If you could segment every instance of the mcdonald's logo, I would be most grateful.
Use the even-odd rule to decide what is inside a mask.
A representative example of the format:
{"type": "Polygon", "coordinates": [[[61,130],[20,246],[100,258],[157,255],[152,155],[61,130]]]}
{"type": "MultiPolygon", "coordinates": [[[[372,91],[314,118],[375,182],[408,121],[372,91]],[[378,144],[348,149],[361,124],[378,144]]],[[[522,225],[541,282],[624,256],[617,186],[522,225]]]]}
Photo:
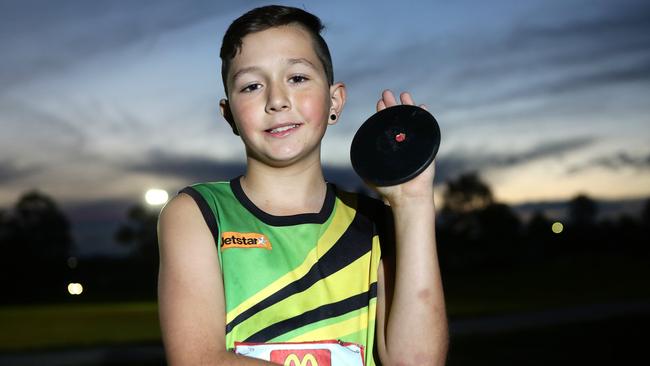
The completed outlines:
{"type": "Polygon", "coordinates": [[[284,362],[284,366],[319,366],[318,363],[313,355],[314,354],[308,354],[306,355],[301,359],[300,360],[296,354],[291,354],[286,358],[284,362]]]}
{"type": "Polygon", "coordinates": [[[329,349],[302,349],[298,350],[294,349],[295,350],[272,350],[270,356],[270,361],[285,366],[331,366],[331,354],[329,349]]]}

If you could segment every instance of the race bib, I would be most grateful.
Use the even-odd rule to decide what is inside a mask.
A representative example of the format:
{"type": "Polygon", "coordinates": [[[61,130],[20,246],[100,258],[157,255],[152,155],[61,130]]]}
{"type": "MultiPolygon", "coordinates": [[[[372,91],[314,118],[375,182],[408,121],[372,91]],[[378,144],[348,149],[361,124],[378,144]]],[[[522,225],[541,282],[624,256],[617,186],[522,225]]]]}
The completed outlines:
{"type": "Polygon", "coordinates": [[[235,346],[234,350],[236,354],[268,361],[285,366],[364,366],[364,351],[363,347],[357,344],[353,343],[340,342],[332,339],[331,341],[287,343],[257,343],[235,342],[235,346]]]}

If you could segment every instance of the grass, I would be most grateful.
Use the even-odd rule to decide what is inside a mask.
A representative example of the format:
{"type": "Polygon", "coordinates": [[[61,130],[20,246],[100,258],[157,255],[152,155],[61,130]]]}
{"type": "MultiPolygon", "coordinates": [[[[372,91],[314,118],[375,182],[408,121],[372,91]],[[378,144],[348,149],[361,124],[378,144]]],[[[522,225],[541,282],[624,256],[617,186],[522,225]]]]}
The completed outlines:
{"type": "Polygon", "coordinates": [[[40,305],[0,307],[0,321],[2,325],[0,333],[0,351],[10,351],[52,348],[67,346],[84,346],[102,344],[111,344],[135,342],[158,341],[160,337],[157,314],[157,306],[155,302],[133,303],[71,304],[40,305]]]}
{"type": "MultiPolygon", "coordinates": [[[[596,303],[635,301],[650,299],[650,287],[646,284],[650,275],[650,266],[645,258],[633,258],[593,256],[586,258],[567,258],[549,265],[535,266],[508,272],[466,274],[454,276],[445,280],[445,295],[451,320],[491,314],[503,314],[596,303]]],[[[156,302],[146,302],[83,304],[61,304],[0,307],[0,352],[7,352],[29,350],[160,341],[156,302]]]]}

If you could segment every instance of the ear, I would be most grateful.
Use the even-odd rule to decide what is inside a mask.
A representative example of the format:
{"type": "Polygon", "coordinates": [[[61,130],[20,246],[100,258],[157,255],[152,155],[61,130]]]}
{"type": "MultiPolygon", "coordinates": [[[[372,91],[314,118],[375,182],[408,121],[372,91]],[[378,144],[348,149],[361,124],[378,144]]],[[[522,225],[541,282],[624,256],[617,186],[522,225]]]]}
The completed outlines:
{"type": "Polygon", "coordinates": [[[339,119],[346,101],[346,89],[345,84],[339,82],[333,84],[330,88],[330,114],[335,113],[337,118],[333,120],[328,117],[328,124],[332,125],[336,123],[339,119]]]}
{"type": "Polygon", "coordinates": [[[236,126],[230,109],[229,104],[227,99],[221,99],[219,103],[221,113],[224,118],[228,123],[232,129],[233,133],[238,136],[239,136],[239,134],[236,126]]]}

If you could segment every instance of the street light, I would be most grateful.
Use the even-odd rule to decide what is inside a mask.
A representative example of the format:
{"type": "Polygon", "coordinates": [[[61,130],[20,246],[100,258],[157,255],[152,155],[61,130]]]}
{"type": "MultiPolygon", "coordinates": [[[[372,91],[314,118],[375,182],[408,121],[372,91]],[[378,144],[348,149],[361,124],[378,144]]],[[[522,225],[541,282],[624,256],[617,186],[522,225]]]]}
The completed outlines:
{"type": "Polygon", "coordinates": [[[79,283],[69,283],[67,288],[70,295],[80,295],[83,291],[83,286],[79,283]]]}
{"type": "Polygon", "coordinates": [[[145,195],[145,200],[148,204],[153,206],[160,205],[166,203],[169,197],[168,193],[165,190],[152,188],[147,191],[145,195]]]}

